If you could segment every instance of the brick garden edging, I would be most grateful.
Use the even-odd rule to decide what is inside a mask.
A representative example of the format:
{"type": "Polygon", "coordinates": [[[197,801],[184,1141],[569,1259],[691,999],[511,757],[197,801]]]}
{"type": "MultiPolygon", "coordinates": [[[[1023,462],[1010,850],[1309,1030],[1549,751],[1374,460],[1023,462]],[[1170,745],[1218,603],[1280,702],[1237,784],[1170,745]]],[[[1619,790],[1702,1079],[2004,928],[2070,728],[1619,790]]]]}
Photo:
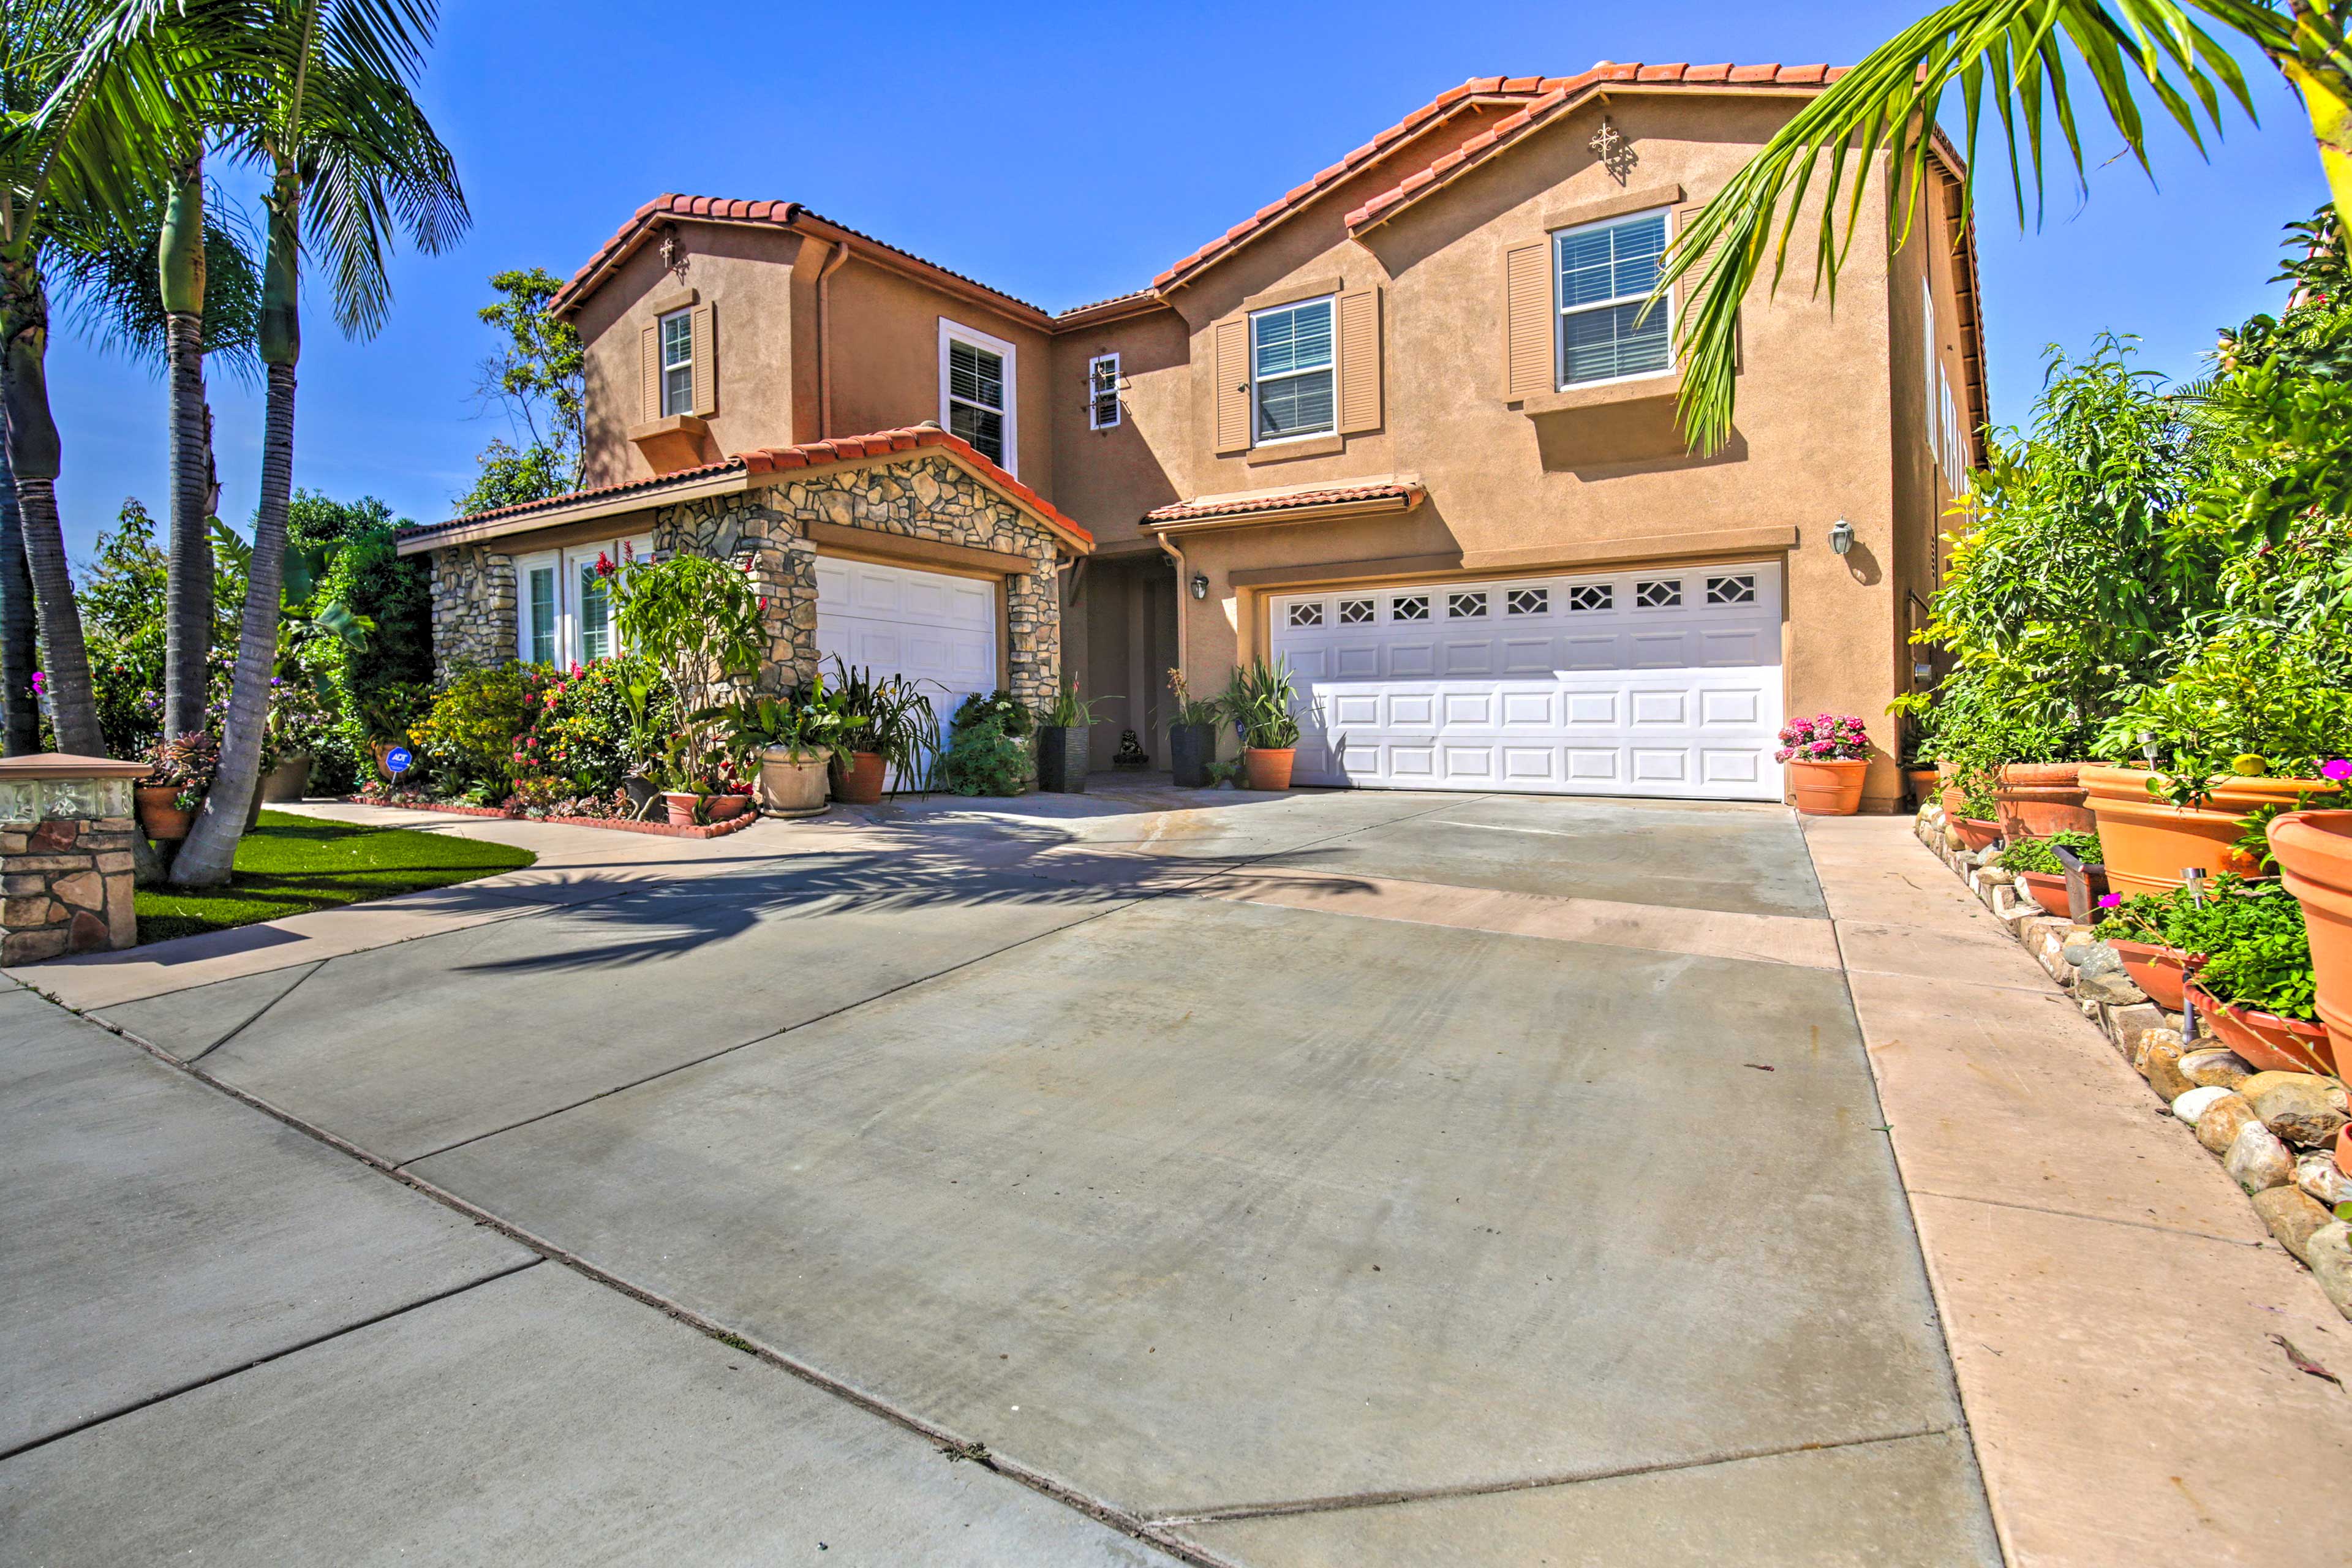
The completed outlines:
{"type": "Polygon", "coordinates": [[[2352,1227],[2332,1216],[2335,1205],[2352,1200],[2352,1177],[2339,1169],[2331,1151],[2336,1131],[2352,1116],[2352,1099],[2338,1079],[2308,1073],[2258,1071],[2208,1034],[2185,1041],[2181,1016],[2159,1008],[2131,982],[2113,949],[2092,935],[2093,926],[2049,914],[2025,892],[2013,871],[1991,863],[1995,851],[1970,852],[1933,801],[1919,808],[1915,829],[1922,843],[1951,867],[2111,1042],[2204,1149],[2219,1157],[2276,1241],[2310,1271],[2337,1310],[2352,1320],[2352,1227]]]}
{"type": "Polygon", "coordinates": [[[723,837],[747,828],[761,817],[756,807],[723,823],[682,826],[630,819],[565,816],[532,816],[499,808],[452,804],[373,800],[355,795],[339,798],[349,804],[460,815],[486,818],[585,826],[679,838],[707,839],[723,837]]]}

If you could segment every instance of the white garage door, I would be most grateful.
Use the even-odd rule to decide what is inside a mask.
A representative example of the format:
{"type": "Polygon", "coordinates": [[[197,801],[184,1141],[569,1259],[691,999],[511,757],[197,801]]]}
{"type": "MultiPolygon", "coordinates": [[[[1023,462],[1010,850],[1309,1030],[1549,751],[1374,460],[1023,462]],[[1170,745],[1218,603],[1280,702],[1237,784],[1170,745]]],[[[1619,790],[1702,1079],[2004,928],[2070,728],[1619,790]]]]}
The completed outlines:
{"type": "Polygon", "coordinates": [[[965,695],[993,691],[998,682],[998,584],[989,580],[821,556],[817,559],[817,649],[830,682],[835,656],[853,668],[869,667],[877,678],[894,673],[921,682],[943,727],[965,695]]]}
{"type": "Polygon", "coordinates": [[[1315,784],[1780,800],[1781,767],[1772,758],[1782,717],[1780,570],[1775,563],[1741,564],[1281,595],[1271,600],[1271,649],[1291,665],[1303,704],[1296,779],[1315,784]]]}

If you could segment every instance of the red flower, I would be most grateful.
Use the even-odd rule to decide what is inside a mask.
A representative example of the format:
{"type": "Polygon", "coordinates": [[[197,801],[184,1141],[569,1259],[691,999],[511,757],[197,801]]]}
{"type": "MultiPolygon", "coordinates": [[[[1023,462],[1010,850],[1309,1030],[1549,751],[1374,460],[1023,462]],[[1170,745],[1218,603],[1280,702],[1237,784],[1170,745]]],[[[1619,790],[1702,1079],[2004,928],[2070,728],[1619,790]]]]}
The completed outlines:
{"type": "Polygon", "coordinates": [[[595,563],[594,570],[599,577],[608,578],[614,574],[616,568],[609,554],[600,551],[595,563]]]}

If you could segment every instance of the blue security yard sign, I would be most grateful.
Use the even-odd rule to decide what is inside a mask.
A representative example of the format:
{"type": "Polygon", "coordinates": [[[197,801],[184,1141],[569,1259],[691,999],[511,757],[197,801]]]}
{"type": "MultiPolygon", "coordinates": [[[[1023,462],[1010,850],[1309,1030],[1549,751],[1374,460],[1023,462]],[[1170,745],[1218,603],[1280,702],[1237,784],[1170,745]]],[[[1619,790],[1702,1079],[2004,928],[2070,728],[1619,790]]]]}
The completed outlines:
{"type": "Polygon", "coordinates": [[[410,749],[404,746],[396,746],[387,752],[384,759],[385,765],[396,776],[408,771],[413,767],[414,756],[410,749]]]}

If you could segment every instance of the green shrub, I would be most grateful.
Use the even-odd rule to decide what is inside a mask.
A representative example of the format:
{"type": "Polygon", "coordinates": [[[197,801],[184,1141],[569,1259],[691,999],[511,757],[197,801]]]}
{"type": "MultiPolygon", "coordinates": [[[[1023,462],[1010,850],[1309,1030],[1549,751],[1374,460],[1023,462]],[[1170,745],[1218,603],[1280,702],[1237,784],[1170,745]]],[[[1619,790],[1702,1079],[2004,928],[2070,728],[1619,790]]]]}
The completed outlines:
{"type": "Polygon", "coordinates": [[[2086,865],[2104,865],[2103,851],[2095,833],[2062,832],[2046,838],[2021,837],[2007,845],[2000,853],[2000,864],[2009,869],[2051,875],[2063,875],[2065,868],[2053,848],[2062,845],[2086,865]]]}
{"type": "Polygon", "coordinates": [[[977,693],[967,696],[954,711],[950,722],[951,737],[971,725],[989,719],[997,720],[1003,733],[1016,739],[1025,739],[1033,733],[1035,726],[1035,716],[1007,690],[1001,689],[984,696],[977,693]]]}
{"type": "MultiPolygon", "coordinates": [[[[1027,743],[1009,731],[1007,720],[1002,715],[988,712],[954,729],[950,744],[935,763],[932,786],[962,795],[1008,796],[1020,795],[1034,780],[1034,769],[1027,743]]],[[[979,699],[968,699],[966,708],[979,699]]]]}
{"type": "MultiPolygon", "coordinates": [[[[306,543],[332,543],[333,558],[313,597],[320,607],[331,605],[374,624],[361,646],[331,647],[321,653],[333,717],[314,762],[314,787],[338,791],[372,768],[368,742],[398,737],[415,721],[403,716],[404,690],[433,680],[430,573],[422,558],[400,558],[394,548],[394,523],[382,503],[372,500],[340,509],[318,497],[305,495],[291,510],[302,519],[306,543]],[[394,722],[392,728],[371,729],[382,722],[394,722]]],[[[295,532],[296,515],[289,515],[289,536],[295,532]]]]}
{"type": "Polygon", "coordinates": [[[490,789],[502,798],[515,777],[544,771],[538,762],[539,741],[529,733],[541,692],[549,679],[544,669],[511,664],[485,667],[458,667],[444,678],[426,716],[410,729],[409,737],[432,765],[437,781],[445,790],[467,787],[490,789]]]}
{"type": "Polygon", "coordinates": [[[676,729],[676,706],[661,673],[641,657],[628,655],[583,666],[567,674],[544,671],[530,731],[538,743],[530,750],[548,777],[565,782],[568,795],[607,795],[620,788],[625,778],[653,763],[653,747],[645,736],[665,736],[676,729]],[[632,704],[632,687],[640,691],[646,710],[640,716],[632,704]]]}
{"type": "Polygon", "coordinates": [[[2191,900],[2186,889],[2136,896],[2110,907],[2095,930],[2099,939],[2148,942],[2205,958],[2197,979],[2220,1000],[2283,1016],[2307,1019],[2315,1017],[2315,987],[2307,937],[2301,903],[2278,882],[2252,883],[2226,874],[2210,879],[2201,900],[2191,900]]]}

